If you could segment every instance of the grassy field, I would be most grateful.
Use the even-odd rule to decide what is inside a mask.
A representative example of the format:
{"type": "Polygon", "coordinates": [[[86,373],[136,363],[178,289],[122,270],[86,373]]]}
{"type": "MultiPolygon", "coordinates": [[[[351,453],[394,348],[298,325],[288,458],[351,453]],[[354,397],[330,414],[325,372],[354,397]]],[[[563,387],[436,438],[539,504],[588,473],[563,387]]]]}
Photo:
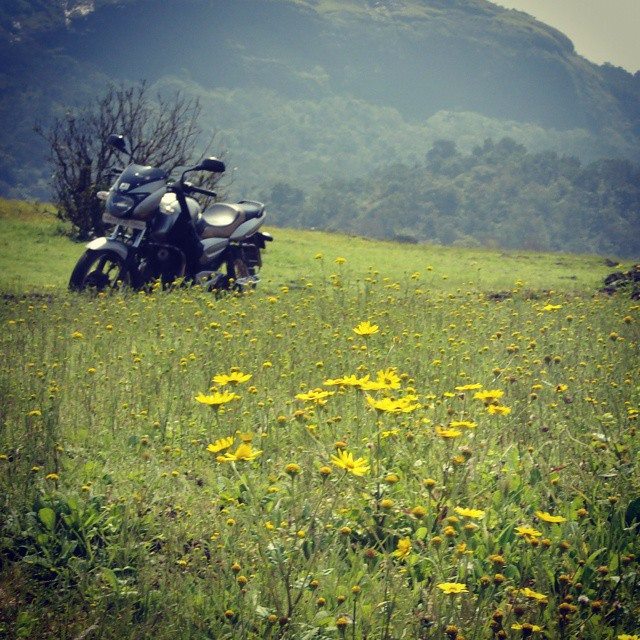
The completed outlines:
{"type": "MultiPolygon", "coordinates": [[[[600,287],[604,276],[611,271],[601,257],[535,253],[522,251],[514,252],[390,243],[321,232],[284,229],[270,229],[277,240],[268,246],[265,262],[263,289],[271,291],[282,285],[296,285],[302,279],[321,279],[331,274],[335,257],[348,256],[348,261],[341,270],[356,278],[365,278],[372,269],[392,279],[404,279],[416,271],[422,271],[422,284],[439,291],[473,288],[486,291],[509,291],[518,280],[526,287],[536,290],[591,291],[600,287]],[[325,260],[313,260],[317,254],[322,254],[325,260]]],[[[7,292],[44,291],[60,291],[66,288],[73,266],[85,249],[83,244],[71,242],[65,234],[65,227],[56,218],[51,208],[0,199],[0,290],[7,292]]]]}
{"type": "Polygon", "coordinates": [[[65,281],[83,247],[64,238],[55,219],[6,201],[0,208],[0,290],[6,293],[1,310],[0,421],[0,636],[10,638],[125,638],[458,639],[527,638],[629,640],[640,635],[638,419],[638,304],[622,294],[610,297],[597,293],[607,269],[602,258],[470,250],[382,243],[321,233],[274,229],[259,289],[247,295],[216,298],[197,289],[90,296],[68,294],[65,281]]]}

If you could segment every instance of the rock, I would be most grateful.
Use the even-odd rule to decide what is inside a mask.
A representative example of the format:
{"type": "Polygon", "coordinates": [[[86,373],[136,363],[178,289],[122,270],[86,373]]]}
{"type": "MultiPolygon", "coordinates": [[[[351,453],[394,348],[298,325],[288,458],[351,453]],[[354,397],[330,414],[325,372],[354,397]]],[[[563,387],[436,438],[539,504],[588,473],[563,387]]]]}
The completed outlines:
{"type": "Polygon", "coordinates": [[[612,295],[620,291],[629,291],[632,299],[636,300],[640,299],[640,264],[635,264],[629,271],[625,272],[620,271],[612,273],[605,277],[604,282],[604,287],[599,291],[612,295]]]}

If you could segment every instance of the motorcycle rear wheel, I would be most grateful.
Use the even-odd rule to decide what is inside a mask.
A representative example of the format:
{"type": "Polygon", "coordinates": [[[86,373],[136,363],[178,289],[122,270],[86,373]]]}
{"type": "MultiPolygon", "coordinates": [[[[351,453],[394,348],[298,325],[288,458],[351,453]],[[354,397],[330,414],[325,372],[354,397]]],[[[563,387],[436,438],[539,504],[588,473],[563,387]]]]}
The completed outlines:
{"type": "Polygon", "coordinates": [[[132,281],[131,275],[125,261],[120,255],[113,251],[104,249],[86,251],[78,261],[71,275],[69,282],[69,289],[73,291],[95,290],[99,292],[131,285],[132,281]]]}

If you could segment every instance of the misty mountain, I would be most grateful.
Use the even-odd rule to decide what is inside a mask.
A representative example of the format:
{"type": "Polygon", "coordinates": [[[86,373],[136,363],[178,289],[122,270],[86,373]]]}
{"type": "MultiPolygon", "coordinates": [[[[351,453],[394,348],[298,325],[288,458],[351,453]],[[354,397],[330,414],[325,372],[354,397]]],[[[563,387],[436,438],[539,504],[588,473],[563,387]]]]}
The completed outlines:
{"type": "Polygon", "coordinates": [[[44,164],[42,143],[31,132],[34,120],[45,122],[103,90],[106,82],[149,80],[158,91],[180,91],[201,98],[205,135],[217,130],[217,140],[236,171],[235,187],[268,197],[275,184],[310,194],[323,180],[339,176],[358,176],[395,162],[420,162],[436,139],[449,138],[467,153],[487,138],[510,137],[535,152],[548,149],[590,161],[608,156],[640,160],[640,76],[609,65],[598,66],[577,55],[568,37],[518,11],[504,9],[483,0],[193,0],[168,4],[159,0],[107,0],[81,1],[7,0],[0,21],[0,81],[3,91],[0,101],[0,191],[8,195],[45,194],[48,169],[44,164]]]}

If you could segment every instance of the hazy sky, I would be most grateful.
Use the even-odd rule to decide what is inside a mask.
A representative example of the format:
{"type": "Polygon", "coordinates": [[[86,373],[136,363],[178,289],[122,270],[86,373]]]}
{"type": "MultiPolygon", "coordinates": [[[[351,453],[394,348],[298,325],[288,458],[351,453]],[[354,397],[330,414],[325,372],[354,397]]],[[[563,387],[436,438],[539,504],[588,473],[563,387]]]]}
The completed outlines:
{"type": "Polygon", "coordinates": [[[492,0],[495,4],[523,11],[565,33],[573,42],[577,53],[598,64],[606,62],[622,67],[633,73],[640,69],[640,0],[492,0]]]}

